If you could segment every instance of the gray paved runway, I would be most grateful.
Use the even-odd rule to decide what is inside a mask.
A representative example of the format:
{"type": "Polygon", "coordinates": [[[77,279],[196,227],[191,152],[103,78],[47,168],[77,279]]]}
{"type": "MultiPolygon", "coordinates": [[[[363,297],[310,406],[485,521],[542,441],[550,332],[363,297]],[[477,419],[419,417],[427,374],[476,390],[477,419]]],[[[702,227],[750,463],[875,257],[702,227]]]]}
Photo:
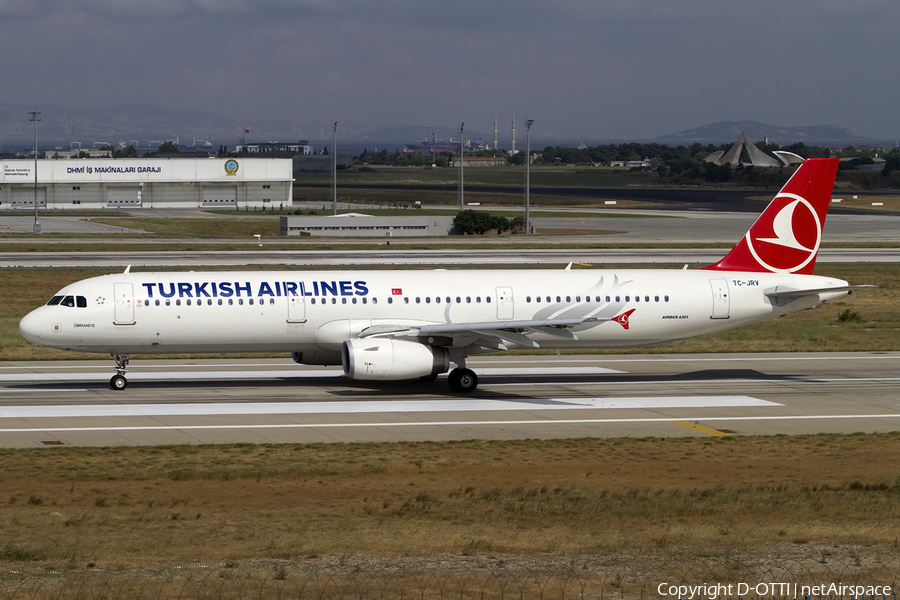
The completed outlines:
{"type": "Polygon", "coordinates": [[[815,354],[552,356],[492,356],[468,361],[482,379],[475,395],[450,394],[444,376],[432,384],[392,382],[377,385],[346,380],[337,369],[298,366],[286,359],[177,361],[135,360],[127,389],[118,393],[107,388],[112,364],[93,361],[0,364],[0,447],[27,447],[64,444],[81,446],[226,443],[273,443],[530,438],[611,437],[805,434],[823,432],[900,431],[900,353],[815,354]]]}
{"type": "MultiPolygon", "coordinates": [[[[117,252],[85,253],[35,252],[0,252],[0,268],[32,268],[36,267],[87,268],[97,267],[122,270],[129,265],[134,269],[148,269],[160,267],[178,267],[192,270],[243,267],[263,268],[308,267],[417,266],[454,267],[499,265],[514,266],[545,265],[565,265],[571,262],[597,265],[650,264],[704,266],[716,262],[727,252],[722,249],[542,249],[391,250],[298,251],[200,252],[117,252]]],[[[821,264],[850,263],[900,263],[900,249],[895,248],[820,249],[817,261],[821,264]]]]}

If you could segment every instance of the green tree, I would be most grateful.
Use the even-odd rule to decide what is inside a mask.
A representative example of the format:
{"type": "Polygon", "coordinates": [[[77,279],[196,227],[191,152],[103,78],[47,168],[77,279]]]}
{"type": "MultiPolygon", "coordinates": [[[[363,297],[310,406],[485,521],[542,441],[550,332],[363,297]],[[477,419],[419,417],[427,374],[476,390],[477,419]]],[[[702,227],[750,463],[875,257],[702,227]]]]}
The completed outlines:
{"type": "Polygon", "coordinates": [[[159,153],[179,153],[179,146],[177,143],[170,141],[166,141],[161,144],[158,149],[159,153]]]}
{"type": "Polygon", "coordinates": [[[112,156],[115,158],[137,158],[137,149],[132,145],[127,146],[127,147],[113,151],[112,156]]]}

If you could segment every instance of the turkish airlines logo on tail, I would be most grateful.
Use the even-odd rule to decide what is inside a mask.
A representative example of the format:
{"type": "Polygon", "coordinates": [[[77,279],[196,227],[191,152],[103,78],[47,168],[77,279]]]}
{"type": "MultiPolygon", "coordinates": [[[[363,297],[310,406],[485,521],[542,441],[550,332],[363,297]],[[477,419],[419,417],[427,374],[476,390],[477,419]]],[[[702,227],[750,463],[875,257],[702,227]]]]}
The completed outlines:
{"type": "Polygon", "coordinates": [[[630,316],[634,313],[636,309],[631,309],[611,319],[620,324],[625,330],[629,330],[630,320],[630,316]]]}
{"type": "Polygon", "coordinates": [[[773,272],[798,272],[815,259],[822,237],[822,225],[818,215],[810,202],[801,196],[788,193],[781,193],[773,200],[768,209],[746,234],[747,245],[755,260],[766,269],[773,272]],[[764,218],[774,213],[771,219],[764,218]]]}

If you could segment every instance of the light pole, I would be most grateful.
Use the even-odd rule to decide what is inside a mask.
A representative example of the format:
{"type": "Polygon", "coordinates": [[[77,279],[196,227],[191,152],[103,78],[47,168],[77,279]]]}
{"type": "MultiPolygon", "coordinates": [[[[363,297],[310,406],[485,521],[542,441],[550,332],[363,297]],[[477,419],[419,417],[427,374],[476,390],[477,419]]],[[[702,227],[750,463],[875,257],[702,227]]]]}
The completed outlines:
{"type": "Polygon", "coordinates": [[[526,234],[531,234],[530,213],[530,129],[534,122],[533,118],[525,120],[526,132],[526,162],[525,205],[525,222],[526,234]]]}
{"type": "Polygon", "coordinates": [[[41,226],[38,219],[38,187],[37,168],[38,164],[37,143],[37,122],[41,121],[41,113],[37,111],[29,112],[31,116],[30,121],[34,122],[34,218],[33,233],[37,234],[41,233],[41,226]]]}
{"type": "Polygon", "coordinates": [[[459,209],[461,212],[464,208],[464,191],[463,152],[464,122],[461,122],[459,127],[460,135],[460,152],[459,175],[459,209]]]}
{"type": "Polygon", "coordinates": [[[336,173],[336,131],[338,124],[337,120],[333,124],[333,139],[332,162],[333,196],[333,207],[332,214],[337,216],[337,196],[336,173]]]}

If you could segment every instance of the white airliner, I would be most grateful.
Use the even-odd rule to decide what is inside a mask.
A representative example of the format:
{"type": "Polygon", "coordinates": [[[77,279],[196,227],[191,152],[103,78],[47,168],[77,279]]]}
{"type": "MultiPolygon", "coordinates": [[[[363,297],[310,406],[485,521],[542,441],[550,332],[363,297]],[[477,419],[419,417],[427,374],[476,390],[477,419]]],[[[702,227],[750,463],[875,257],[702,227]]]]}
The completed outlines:
{"type": "Polygon", "coordinates": [[[386,381],[435,378],[455,364],[447,379],[454,392],[473,392],[478,384],[477,375],[465,366],[466,356],[517,348],[586,349],[642,346],[718,332],[777,317],[845,296],[855,287],[842,280],[812,275],[838,163],[837,159],[807,159],[735,247],[717,264],[698,270],[565,270],[296,271],[123,273],[94,277],[67,286],[20,321],[20,332],[27,340],[45,346],[73,351],[111,353],[117,360],[110,387],[124,390],[130,353],[289,352],[298,364],[342,365],[346,376],[356,380],[386,381]]]}

